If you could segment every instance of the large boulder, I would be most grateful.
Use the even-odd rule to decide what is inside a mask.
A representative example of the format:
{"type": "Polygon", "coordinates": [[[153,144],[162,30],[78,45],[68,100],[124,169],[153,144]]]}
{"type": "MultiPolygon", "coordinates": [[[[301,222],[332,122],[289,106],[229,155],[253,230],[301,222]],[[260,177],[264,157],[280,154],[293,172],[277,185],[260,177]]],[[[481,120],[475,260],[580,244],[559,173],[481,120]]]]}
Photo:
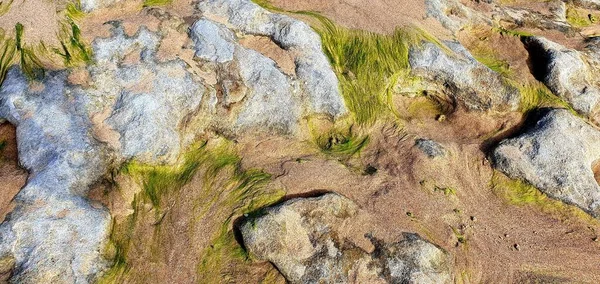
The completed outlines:
{"type": "Polygon", "coordinates": [[[245,247],[254,258],[271,261],[286,278],[291,283],[450,283],[452,279],[450,271],[450,258],[443,250],[413,234],[405,234],[399,242],[387,243],[371,238],[375,248],[374,253],[369,253],[349,242],[345,235],[345,227],[353,222],[359,209],[350,199],[334,193],[330,193],[316,198],[297,198],[276,206],[264,209],[260,216],[245,220],[240,227],[245,247]]]}
{"type": "Polygon", "coordinates": [[[206,88],[193,78],[182,61],[156,62],[154,52],[158,46],[159,36],[143,28],[133,37],[127,37],[118,23],[114,23],[112,37],[96,40],[93,45],[96,64],[81,70],[65,70],[49,72],[41,82],[30,82],[16,67],[10,70],[0,90],[0,115],[16,126],[20,163],[31,173],[26,185],[16,196],[16,208],[0,227],[0,255],[14,255],[16,270],[12,280],[21,283],[87,283],[110,264],[101,255],[106,247],[110,226],[110,215],[106,209],[93,207],[86,198],[90,186],[101,179],[109,170],[124,161],[132,159],[148,163],[172,162],[179,154],[181,145],[179,126],[188,115],[197,110],[206,88]],[[140,61],[125,62],[125,56],[137,53],[140,61]],[[78,81],[75,77],[88,79],[78,81]],[[88,75],[77,76],[80,72],[88,75]]]}
{"type": "Polygon", "coordinates": [[[595,115],[598,110],[598,105],[600,98],[600,80],[596,74],[599,70],[597,64],[593,64],[600,54],[596,54],[593,44],[582,52],[564,47],[558,44],[541,37],[529,37],[523,40],[531,57],[531,63],[534,74],[537,78],[546,84],[551,91],[562,98],[572,106],[577,112],[590,117],[595,115]]]}
{"type": "Polygon", "coordinates": [[[320,38],[307,24],[287,16],[269,12],[249,0],[205,0],[198,3],[197,7],[206,18],[220,21],[236,32],[244,34],[263,36],[268,37],[282,48],[292,54],[295,64],[295,70],[299,95],[306,100],[307,112],[326,114],[336,117],[347,112],[339,88],[339,83],[324,52],[323,54],[320,38]]]}
{"type": "Polygon", "coordinates": [[[519,107],[520,97],[518,89],[507,84],[500,75],[477,61],[459,42],[445,42],[446,48],[427,41],[420,46],[412,47],[409,54],[409,61],[412,69],[412,73],[421,77],[436,85],[443,91],[456,100],[463,103],[467,108],[475,110],[486,110],[513,111],[519,107]]]}
{"type": "Polygon", "coordinates": [[[600,217],[600,187],[594,176],[593,165],[600,157],[600,131],[572,114],[566,110],[550,110],[537,121],[529,130],[517,137],[502,141],[493,152],[494,166],[512,178],[525,180],[553,198],[575,205],[597,217],[600,217]]]}

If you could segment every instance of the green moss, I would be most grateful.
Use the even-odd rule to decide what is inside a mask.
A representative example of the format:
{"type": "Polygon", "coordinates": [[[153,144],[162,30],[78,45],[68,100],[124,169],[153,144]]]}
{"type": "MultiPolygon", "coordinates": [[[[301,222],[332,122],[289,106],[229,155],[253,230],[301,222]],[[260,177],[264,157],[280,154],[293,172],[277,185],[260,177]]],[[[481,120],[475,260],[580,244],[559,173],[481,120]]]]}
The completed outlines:
{"type": "Polygon", "coordinates": [[[567,22],[572,26],[576,28],[582,28],[590,26],[597,23],[600,17],[600,13],[586,13],[586,11],[578,9],[571,5],[567,6],[566,16],[567,22]]]}
{"type": "Polygon", "coordinates": [[[315,29],[321,36],[324,52],[329,58],[338,77],[346,105],[354,116],[357,123],[362,124],[371,124],[379,118],[390,116],[395,113],[390,103],[394,87],[399,83],[412,84],[409,69],[409,51],[411,47],[419,47],[424,40],[441,44],[423,31],[415,28],[405,29],[398,29],[391,34],[383,35],[361,30],[348,29],[337,25],[324,17],[318,16],[322,26],[315,29]]]}
{"type": "Polygon", "coordinates": [[[65,11],[65,16],[69,19],[75,20],[79,20],[85,17],[85,13],[81,10],[81,5],[79,1],[75,2],[77,3],[71,2],[67,3],[67,5],[65,11]]]}
{"type": "Polygon", "coordinates": [[[253,0],[251,1],[263,8],[273,12],[286,12],[286,11],[273,5],[269,0],[253,0]]]}
{"type": "Polygon", "coordinates": [[[550,215],[555,218],[561,220],[576,219],[597,224],[598,221],[582,210],[576,207],[551,198],[546,195],[533,186],[521,180],[513,180],[498,172],[494,172],[490,184],[495,194],[511,205],[522,206],[529,206],[534,207],[545,213],[550,215]]]}
{"type": "Polygon", "coordinates": [[[510,69],[510,66],[506,60],[503,60],[498,58],[492,54],[487,54],[485,55],[481,54],[477,54],[479,55],[474,55],[475,59],[489,68],[494,71],[498,73],[504,77],[511,77],[512,73],[510,69]]]}
{"type": "Polygon", "coordinates": [[[14,0],[10,0],[6,1],[0,1],[0,16],[4,15],[5,14],[9,11],[12,4],[14,0]]]}
{"type": "MultiPolygon", "coordinates": [[[[236,241],[232,229],[232,223],[235,217],[256,211],[281,199],[285,192],[281,190],[268,190],[264,187],[270,181],[271,175],[259,169],[242,169],[241,158],[236,152],[234,144],[224,139],[218,141],[204,142],[195,145],[182,157],[183,161],[175,166],[152,166],[135,163],[129,163],[120,170],[121,174],[129,175],[142,186],[142,191],[137,195],[132,203],[134,213],[125,220],[113,225],[111,236],[111,242],[115,248],[113,267],[103,275],[101,283],[113,283],[141,276],[134,263],[128,260],[132,253],[140,253],[139,250],[129,251],[133,243],[140,243],[148,247],[149,261],[161,262],[165,256],[160,243],[171,231],[163,231],[161,223],[166,213],[176,204],[181,188],[191,181],[200,182],[201,188],[194,186],[192,191],[186,193],[186,198],[192,198],[193,208],[184,208],[193,214],[193,220],[180,220],[192,224],[203,218],[225,218],[217,221],[221,224],[217,230],[207,229],[206,234],[213,234],[213,240],[202,252],[197,269],[198,279],[202,279],[203,283],[220,283],[232,266],[245,262],[248,258],[247,254],[236,241]],[[153,227],[154,235],[140,237],[141,232],[147,231],[149,222],[153,227]],[[154,210],[148,211],[146,204],[151,204],[154,210]],[[155,216],[147,214],[152,211],[156,212],[155,216]]],[[[135,263],[140,261],[138,255],[135,263]]]]}
{"type": "Polygon", "coordinates": [[[67,19],[61,23],[61,31],[59,34],[60,48],[53,48],[53,51],[63,59],[65,66],[75,66],[87,64],[92,61],[91,50],[83,41],[81,37],[81,30],[72,17],[78,17],[74,11],[73,13],[67,13],[67,19]]]}
{"type": "Polygon", "coordinates": [[[512,36],[521,38],[522,37],[527,37],[534,36],[533,34],[526,32],[523,31],[506,29],[506,28],[499,26],[493,28],[493,31],[497,32],[504,36],[512,36]]]}
{"type": "Polygon", "coordinates": [[[44,71],[40,60],[34,51],[32,47],[25,45],[23,41],[24,29],[23,25],[20,23],[15,24],[15,30],[16,50],[19,55],[19,63],[24,74],[33,79],[39,79],[43,77],[44,71]]]}
{"type": "Polygon", "coordinates": [[[353,132],[352,127],[345,130],[334,129],[323,135],[317,136],[315,140],[317,145],[322,152],[328,155],[344,160],[353,156],[360,152],[369,142],[369,135],[360,135],[353,132]]]}
{"type": "Polygon", "coordinates": [[[0,35],[0,86],[4,80],[9,67],[12,65],[16,49],[16,44],[13,39],[5,38],[5,35],[0,35]]]}
{"type": "Polygon", "coordinates": [[[512,82],[519,90],[521,97],[520,110],[523,112],[528,112],[534,109],[545,107],[564,108],[571,110],[573,113],[572,107],[561,98],[555,95],[543,84],[539,82],[531,83],[525,85],[521,84],[520,85],[515,82],[512,82]]]}
{"type": "Polygon", "coordinates": [[[5,148],[7,144],[6,141],[2,140],[4,141],[0,141],[0,155],[4,149],[5,148]]]}
{"type": "Polygon", "coordinates": [[[168,5],[172,3],[172,0],[144,0],[143,6],[146,7],[150,7],[163,6],[168,5]]]}

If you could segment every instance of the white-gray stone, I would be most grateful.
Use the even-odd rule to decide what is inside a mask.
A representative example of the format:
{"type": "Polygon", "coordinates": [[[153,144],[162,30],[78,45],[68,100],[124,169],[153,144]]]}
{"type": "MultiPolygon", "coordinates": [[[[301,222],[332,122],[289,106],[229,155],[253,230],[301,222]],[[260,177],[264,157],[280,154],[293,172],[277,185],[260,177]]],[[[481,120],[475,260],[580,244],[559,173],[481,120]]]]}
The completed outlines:
{"type": "Polygon", "coordinates": [[[536,124],[527,131],[516,138],[508,139],[500,143],[493,153],[494,166],[512,178],[525,180],[547,194],[552,197],[577,206],[597,217],[600,217],[600,187],[595,179],[592,166],[600,157],[600,131],[572,114],[566,110],[551,110],[538,120],[536,124]]]}

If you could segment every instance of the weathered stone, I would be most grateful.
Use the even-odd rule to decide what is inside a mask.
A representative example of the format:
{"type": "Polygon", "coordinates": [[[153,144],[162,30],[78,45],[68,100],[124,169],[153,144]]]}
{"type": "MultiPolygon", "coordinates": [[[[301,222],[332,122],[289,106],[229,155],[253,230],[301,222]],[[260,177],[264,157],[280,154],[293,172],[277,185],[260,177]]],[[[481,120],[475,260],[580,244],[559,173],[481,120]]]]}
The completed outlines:
{"type": "Polygon", "coordinates": [[[528,37],[524,42],[531,56],[534,75],[540,80],[544,82],[554,93],[563,98],[576,110],[584,115],[591,116],[597,111],[598,103],[600,99],[600,81],[595,74],[598,70],[592,68],[589,61],[588,55],[575,50],[566,48],[558,44],[541,37],[528,37]]]}
{"type": "Polygon", "coordinates": [[[264,210],[261,216],[247,220],[240,226],[245,246],[255,258],[272,262],[290,283],[312,283],[321,281],[327,283],[347,283],[351,282],[362,283],[448,283],[452,280],[449,268],[450,260],[444,251],[412,234],[406,234],[400,242],[387,244],[371,238],[376,248],[374,252],[370,254],[345,240],[343,229],[357,215],[358,207],[350,200],[337,194],[329,193],[317,198],[298,198],[264,210]]]}
{"type": "Polygon", "coordinates": [[[460,43],[446,41],[445,45],[451,50],[446,50],[435,44],[428,42],[419,47],[415,47],[410,50],[409,59],[413,74],[417,75],[435,84],[449,96],[462,103],[469,109],[480,110],[514,111],[518,108],[520,101],[520,96],[517,89],[505,83],[500,75],[477,61],[460,43]]]}
{"type": "Polygon", "coordinates": [[[193,79],[183,63],[177,60],[160,63],[156,62],[153,55],[158,46],[159,36],[142,28],[134,37],[127,37],[118,23],[114,23],[113,34],[110,38],[96,40],[93,45],[97,65],[91,65],[84,71],[90,74],[87,86],[69,83],[68,77],[71,70],[48,72],[42,82],[32,83],[15,67],[10,70],[0,90],[0,115],[16,126],[20,164],[31,172],[27,184],[16,197],[16,208],[0,227],[0,253],[14,256],[17,266],[12,281],[23,283],[88,283],[109,264],[101,255],[106,246],[110,225],[110,216],[105,208],[93,208],[85,197],[91,185],[99,180],[110,170],[112,160],[117,164],[130,159],[151,163],[169,162],[176,158],[180,151],[179,127],[185,117],[196,110],[203,96],[204,87],[193,79]],[[125,56],[137,52],[141,62],[124,63],[125,56]]]}
{"type": "Polygon", "coordinates": [[[234,30],[246,34],[266,36],[270,38],[282,48],[288,51],[293,55],[296,66],[296,73],[299,87],[302,93],[301,97],[306,97],[309,113],[317,113],[326,114],[336,117],[347,112],[340,94],[337,78],[334,73],[328,60],[322,50],[320,38],[307,24],[287,16],[269,12],[249,0],[207,0],[198,2],[198,8],[206,18],[217,20],[225,19],[224,23],[234,30]]]}
{"type": "Polygon", "coordinates": [[[592,166],[600,156],[600,131],[565,110],[550,110],[538,120],[533,127],[518,137],[502,141],[494,151],[493,156],[494,166],[512,178],[525,180],[550,196],[579,207],[597,217],[600,216],[600,187],[594,177],[592,166]]]}
{"type": "Polygon", "coordinates": [[[415,146],[418,148],[430,158],[443,157],[446,153],[446,151],[443,146],[438,143],[435,141],[427,139],[424,139],[420,138],[415,141],[415,146]]]}

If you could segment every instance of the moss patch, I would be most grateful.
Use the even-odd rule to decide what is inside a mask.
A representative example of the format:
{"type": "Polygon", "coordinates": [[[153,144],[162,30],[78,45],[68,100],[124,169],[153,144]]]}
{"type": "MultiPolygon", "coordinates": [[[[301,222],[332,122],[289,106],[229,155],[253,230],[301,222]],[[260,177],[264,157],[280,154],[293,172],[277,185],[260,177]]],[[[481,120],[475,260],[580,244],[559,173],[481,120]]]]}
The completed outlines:
{"type": "Polygon", "coordinates": [[[172,0],[144,0],[143,5],[143,7],[150,7],[163,6],[168,5],[172,3],[172,0]]]}
{"type": "Polygon", "coordinates": [[[562,221],[573,219],[598,224],[597,220],[579,208],[548,197],[538,189],[531,185],[521,180],[513,180],[498,172],[494,172],[490,184],[495,194],[503,199],[509,204],[519,206],[530,206],[538,209],[542,212],[562,221]]]}
{"type": "Polygon", "coordinates": [[[122,168],[121,173],[132,178],[142,189],[135,197],[132,203],[133,213],[125,218],[114,220],[111,235],[113,266],[102,278],[100,283],[110,283],[142,280],[151,275],[157,279],[169,279],[164,277],[179,264],[172,257],[174,250],[180,259],[197,259],[185,265],[188,273],[194,273],[202,283],[218,283],[236,273],[241,273],[250,268],[246,253],[235,240],[233,225],[234,218],[274,203],[284,196],[284,192],[267,187],[271,176],[260,169],[244,169],[241,165],[241,157],[237,155],[234,144],[224,139],[194,145],[177,166],[153,166],[136,163],[130,163],[122,168]],[[185,234],[187,238],[182,238],[180,234],[185,234]],[[206,243],[206,238],[211,239],[206,243]]]}
{"type": "Polygon", "coordinates": [[[572,26],[576,28],[582,28],[597,24],[600,19],[600,13],[596,12],[591,12],[583,9],[579,9],[571,5],[567,5],[566,18],[568,23],[572,26]]]}

